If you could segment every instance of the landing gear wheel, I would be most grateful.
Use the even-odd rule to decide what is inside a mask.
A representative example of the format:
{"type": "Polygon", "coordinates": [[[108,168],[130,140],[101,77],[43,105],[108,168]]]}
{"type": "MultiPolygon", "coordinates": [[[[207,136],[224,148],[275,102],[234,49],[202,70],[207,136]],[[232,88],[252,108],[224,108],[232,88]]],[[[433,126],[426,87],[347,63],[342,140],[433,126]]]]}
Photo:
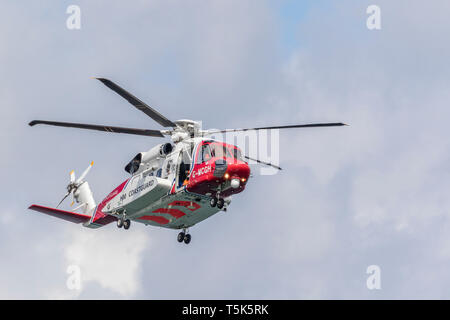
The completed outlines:
{"type": "Polygon", "coordinates": [[[124,223],[123,219],[118,219],[117,222],[117,227],[119,228],[123,228],[121,227],[125,224],[124,223]]]}
{"type": "Polygon", "coordinates": [[[218,209],[222,209],[224,206],[224,199],[221,198],[217,200],[217,207],[218,209]]]}
{"type": "Polygon", "coordinates": [[[123,225],[124,229],[128,230],[130,227],[131,221],[128,219],[127,219],[123,221],[123,225]]]}
{"type": "Polygon", "coordinates": [[[210,199],[210,203],[211,207],[215,207],[218,201],[219,200],[215,197],[214,197],[210,199]]]}
{"type": "Polygon", "coordinates": [[[191,236],[190,234],[186,234],[184,238],[184,240],[185,244],[189,244],[191,240],[191,236]]]}
{"type": "Polygon", "coordinates": [[[177,241],[181,243],[185,238],[185,234],[184,232],[180,232],[177,237],[177,241]]]}

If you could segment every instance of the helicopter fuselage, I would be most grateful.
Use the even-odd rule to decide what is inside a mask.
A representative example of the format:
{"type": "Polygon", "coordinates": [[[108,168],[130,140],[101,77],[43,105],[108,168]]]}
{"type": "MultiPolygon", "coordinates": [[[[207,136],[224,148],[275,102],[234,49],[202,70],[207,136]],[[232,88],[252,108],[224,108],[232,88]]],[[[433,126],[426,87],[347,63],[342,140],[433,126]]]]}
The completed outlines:
{"type": "Polygon", "coordinates": [[[223,211],[231,203],[231,195],[243,192],[250,174],[250,168],[244,160],[238,147],[214,140],[201,138],[192,138],[179,143],[173,149],[165,158],[159,160],[161,166],[150,166],[143,163],[136,172],[112,191],[97,207],[92,221],[87,226],[98,227],[110,222],[113,216],[117,219],[124,218],[145,224],[175,229],[188,228],[220,211],[216,206],[211,206],[210,202],[211,198],[215,197],[224,201],[223,211]]]}

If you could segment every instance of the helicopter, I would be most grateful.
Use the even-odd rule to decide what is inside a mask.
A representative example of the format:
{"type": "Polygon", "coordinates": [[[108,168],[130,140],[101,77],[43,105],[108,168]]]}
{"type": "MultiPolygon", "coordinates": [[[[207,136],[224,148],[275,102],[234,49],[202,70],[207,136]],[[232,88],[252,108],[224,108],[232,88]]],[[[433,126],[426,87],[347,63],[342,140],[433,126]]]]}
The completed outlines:
{"type": "Polygon", "coordinates": [[[138,153],[124,168],[130,176],[105,197],[98,205],[96,203],[88,183],[85,179],[93,165],[93,161],[82,174],[77,178],[73,170],[69,173],[70,178],[66,193],[55,208],[33,204],[29,209],[91,228],[99,228],[114,222],[118,228],[130,229],[131,221],[148,225],[178,230],[177,242],[188,244],[192,241],[189,228],[221,211],[226,211],[230,205],[232,196],[244,191],[251,174],[249,160],[281,170],[277,165],[244,155],[238,146],[212,139],[211,135],[219,133],[281,129],[345,126],[345,123],[320,123],[219,130],[201,130],[200,122],[187,119],[172,121],[115,83],[105,78],[95,78],[121,96],[137,109],[144,113],[166,129],[160,130],[142,129],[78,123],[37,120],[30,121],[28,126],[34,126],[39,124],[152,137],[169,137],[172,142],[158,144],[147,151],[138,153]],[[77,206],[71,211],[62,210],[58,208],[68,196],[72,197],[71,207],[76,202],[77,206]]]}

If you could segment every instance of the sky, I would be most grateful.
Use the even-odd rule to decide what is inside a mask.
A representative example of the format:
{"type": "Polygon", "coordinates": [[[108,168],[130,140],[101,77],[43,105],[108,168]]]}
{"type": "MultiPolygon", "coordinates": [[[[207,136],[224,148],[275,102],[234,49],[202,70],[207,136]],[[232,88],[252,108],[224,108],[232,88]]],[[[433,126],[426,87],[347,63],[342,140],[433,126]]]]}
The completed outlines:
{"type": "Polygon", "coordinates": [[[450,299],[450,216],[450,166],[449,129],[450,29],[448,1],[399,0],[241,1],[134,1],[131,5],[122,1],[1,1],[0,6],[0,116],[1,169],[0,260],[0,299],[450,299]],[[163,139],[41,126],[29,127],[28,122],[34,119],[92,123],[152,129],[161,128],[91,76],[110,78],[172,120],[183,119],[201,120],[205,128],[232,128],[318,122],[346,122],[350,127],[279,131],[281,172],[274,175],[254,175],[243,194],[235,195],[227,213],[220,213],[191,228],[192,240],[189,246],[176,241],[177,231],[135,224],[126,232],[112,224],[95,231],[26,209],[32,203],[55,207],[64,194],[72,168],[79,174],[94,160],[95,164],[87,177],[97,203],[129,176],[122,168],[139,152],[148,150],[163,139]],[[69,30],[66,26],[68,5],[78,5],[81,10],[81,30],[69,30]],[[366,7],[376,4],[381,10],[381,30],[368,30],[366,7]],[[80,266],[82,285],[80,290],[69,290],[67,268],[72,265],[80,266]],[[380,268],[381,289],[369,290],[367,268],[373,264],[380,268]]]}

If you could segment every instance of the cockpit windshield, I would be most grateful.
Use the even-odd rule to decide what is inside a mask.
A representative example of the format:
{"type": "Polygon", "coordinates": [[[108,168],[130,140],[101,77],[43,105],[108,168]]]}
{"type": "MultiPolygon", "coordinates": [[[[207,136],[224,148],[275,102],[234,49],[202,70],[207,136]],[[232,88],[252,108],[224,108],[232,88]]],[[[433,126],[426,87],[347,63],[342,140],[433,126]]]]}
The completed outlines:
{"type": "Polygon", "coordinates": [[[233,157],[238,160],[243,161],[244,161],[244,160],[242,156],[241,150],[237,148],[231,148],[233,152],[233,157]]]}
{"type": "Polygon", "coordinates": [[[199,153],[197,157],[197,163],[202,163],[208,161],[212,158],[236,158],[241,160],[241,155],[239,150],[235,149],[233,151],[233,155],[230,151],[229,147],[228,147],[222,143],[216,142],[210,142],[212,143],[203,144],[199,153]]]}
{"type": "Polygon", "coordinates": [[[219,158],[232,157],[229,150],[228,149],[225,145],[217,143],[211,143],[210,146],[211,156],[219,158]]]}

